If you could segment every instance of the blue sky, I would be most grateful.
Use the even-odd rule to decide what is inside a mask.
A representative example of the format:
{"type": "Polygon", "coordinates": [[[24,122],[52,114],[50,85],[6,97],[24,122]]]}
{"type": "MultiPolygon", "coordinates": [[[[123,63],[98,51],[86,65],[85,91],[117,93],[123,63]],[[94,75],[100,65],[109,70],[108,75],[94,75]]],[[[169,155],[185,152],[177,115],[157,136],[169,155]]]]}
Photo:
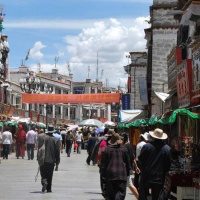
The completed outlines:
{"type": "Polygon", "coordinates": [[[29,49],[30,49],[29,59],[25,63],[31,70],[38,71],[37,63],[39,63],[43,72],[51,71],[55,64],[55,57],[59,58],[56,65],[60,74],[69,74],[67,62],[70,62],[70,69],[74,77],[74,81],[84,81],[89,76],[94,81],[97,77],[96,69],[97,67],[97,52],[98,54],[98,78],[102,81],[110,86],[115,87],[120,84],[120,86],[125,87],[127,75],[122,67],[128,64],[127,56],[128,52],[137,51],[145,51],[146,41],[144,38],[144,28],[148,28],[148,24],[144,21],[148,19],[149,13],[149,7],[153,2],[149,0],[58,0],[54,1],[50,0],[13,0],[15,1],[2,0],[0,4],[3,5],[3,12],[5,15],[3,24],[4,28],[2,33],[7,35],[10,48],[10,55],[9,59],[10,65],[10,70],[16,70],[24,60],[29,49]]]}

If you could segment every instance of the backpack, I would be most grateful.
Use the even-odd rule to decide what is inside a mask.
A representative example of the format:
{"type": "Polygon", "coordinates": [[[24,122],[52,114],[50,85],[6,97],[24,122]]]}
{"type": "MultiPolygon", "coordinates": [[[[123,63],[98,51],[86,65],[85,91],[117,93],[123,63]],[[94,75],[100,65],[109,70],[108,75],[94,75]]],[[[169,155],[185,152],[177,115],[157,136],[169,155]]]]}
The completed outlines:
{"type": "Polygon", "coordinates": [[[40,166],[44,165],[45,157],[45,141],[44,141],[43,145],[39,148],[37,156],[38,165],[40,166]]]}

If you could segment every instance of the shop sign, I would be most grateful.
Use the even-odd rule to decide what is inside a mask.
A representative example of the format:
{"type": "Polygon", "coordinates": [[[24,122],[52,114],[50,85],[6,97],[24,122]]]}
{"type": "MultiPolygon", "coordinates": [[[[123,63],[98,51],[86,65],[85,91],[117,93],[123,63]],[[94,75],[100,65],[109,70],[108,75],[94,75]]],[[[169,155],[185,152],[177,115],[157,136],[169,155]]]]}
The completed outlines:
{"type": "Polygon", "coordinates": [[[192,98],[194,99],[200,97],[200,42],[198,43],[197,44],[193,46],[192,51],[192,59],[193,75],[193,80],[192,84],[193,96],[192,98]]]}
{"type": "Polygon", "coordinates": [[[130,108],[130,94],[122,94],[122,110],[129,110],[130,108]]]}
{"type": "Polygon", "coordinates": [[[10,109],[11,106],[9,105],[4,104],[3,107],[3,115],[4,115],[8,116],[10,109]]]}
{"type": "Polygon", "coordinates": [[[190,59],[180,62],[182,63],[177,66],[177,80],[176,78],[177,88],[178,104],[179,108],[185,107],[189,105],[190,105],[191,101],[190,102],[191,96],[192,78],[192,72],[191,61],[190,59]]]}
{"type": "Polygon", "coordinates": [[[18,113],[17,111],[19,117],[22,118],[26,117],[25,116],[25,110],[21,110],[23,109],[19,110],[18,109],[18,113]]]}
{"type": "Polygon", "coordinates": [[[176,77],[177,71],[176,66],[180,63],[182,59],[182,55],[181,50],[179,47],[174,47],[176,48],[173,48],[169,55],[167,56],[167,60],[168,76],[168,89],[171,90],[176,87],[176,77]]]}
{"type": "Polygon", "coordinates": [[[30,113],[30,118],[33,122],[37,122],[38,115],[37,111],[35,111],[31,110],[30,113]]]}
{"type": "Polygon", "coordinates": [[[10,106],[10,109],[8,115],[10,117],[14,115],[15,111],[15,106],[10,106]]]}

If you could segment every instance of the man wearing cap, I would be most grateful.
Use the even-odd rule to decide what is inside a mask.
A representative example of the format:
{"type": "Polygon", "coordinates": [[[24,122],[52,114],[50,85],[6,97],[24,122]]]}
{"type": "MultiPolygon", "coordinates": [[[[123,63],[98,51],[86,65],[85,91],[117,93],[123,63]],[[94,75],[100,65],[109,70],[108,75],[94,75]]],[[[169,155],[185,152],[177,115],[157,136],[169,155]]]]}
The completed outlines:
{"type": "Polygon", "coordinates": [[[144,145],[138,158],[138,162],[140,163],[141,175],[139,189],[139,200],[147,200],[146,189],[146,188],[150,187],[151,188],[152,200],[158,200],[161,189],[162,190],[165,178],[166,175],[170,168],[171,163],[171,159],[170,148],[163,140],[166,140],[168,136],[164,133],[162,129],[156,128],[153,132],[149,132],[152,139],[152,142],[150,142],[144,145]]]}
{"type": "MultiPolygon", "coordinates": [[[[60,162],[60,141],[52,135],[55,133],[54,126],[49,124],[45,137],[39,135],[38,141],[43,139],[43,141],[45,144],[45,155],[44,164],[41,166],[40,167],[41,180],[42,188],[42,192],[45,192],[46,189],[48,193],[53,191],[51,189],[52,184],[52,180],[55,163],[57,167],[58,166],[60,162]]],[[[40,142],[40,145],[38,143],[38,149],[42,147],[40,146],[41,144],[40,142]]]]}
{"type": "Polygon", "coordinates": [[[106,146],[104,151],[102,155],[101,164],[101,170],[100,172],[102,176],[106,181],[106,196],[105,194],[106,199],[113,200],[115,199],[120,200],[124,200],[126,195],[127,176],[128,177],[129,176],[131,167],[130,166],[130,161],[127,148],[126,147],[122,145],[122,141],[120,136],[118,133],[114,133],[111,138],[108,142],[110,145],[106,146]]]}

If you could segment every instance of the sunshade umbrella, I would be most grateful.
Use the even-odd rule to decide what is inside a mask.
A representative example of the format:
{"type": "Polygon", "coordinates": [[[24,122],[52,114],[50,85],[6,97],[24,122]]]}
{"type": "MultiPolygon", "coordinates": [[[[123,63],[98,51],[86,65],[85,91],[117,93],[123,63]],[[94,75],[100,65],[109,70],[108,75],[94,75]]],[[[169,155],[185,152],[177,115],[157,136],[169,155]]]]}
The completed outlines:
{"type": "Polygon", "coordinates": [[[67,130],[70,130],[68,131],[73,130],[79,127],[78,126],[78,125],[68,125],[67,130]]]}
{"type": "Polygon", "coordinates": [[[95,134],[99,134],[105,131],[104,130],[103,128],[98,128],[95,130],[95,134]]]}
{"type": "Polygon", "coordinates": [[[105,123],[104,121],[104,125],[111,126],[115,126],[116,125],[115,122],[110,121],[106,121],[105,123]]]}
{"type": "Polygon", "coordinates": [[[37,122],[36,125],[41,128],[46,128],[46,125],[45,124],[41,122],[37,122]]]}
{"type": "Polygon", "coordinates": [[[88,120],[84,120],[78,125],[81,126],[91,126],[102,127],[103,125],[104,124],[100,121],[95,119],[86,119],[88,120]]]}

